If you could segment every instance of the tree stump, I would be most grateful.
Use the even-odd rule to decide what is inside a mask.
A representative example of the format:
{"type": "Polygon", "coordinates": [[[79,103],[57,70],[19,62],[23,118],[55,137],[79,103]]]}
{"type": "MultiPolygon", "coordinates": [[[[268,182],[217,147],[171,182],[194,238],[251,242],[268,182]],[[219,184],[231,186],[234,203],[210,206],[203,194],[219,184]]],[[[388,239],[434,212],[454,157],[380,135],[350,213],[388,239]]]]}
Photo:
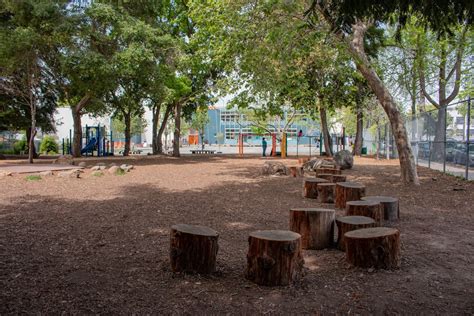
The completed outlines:
{"type": "Polygon", "coordinates": [[[345,250],[345,241],[344,236],[347,232],[359,229],[366,228],[375,227],[375,222],[372,218],[363,216],[344,216],[336,219],[336,223],[338,231],[337,248],[343,251],[345,250]]]}
{"type": "Polygon", "coordinates": [[[327,180],[328,182],[332,182],[332,178],[333,174],[329,174],[330,173],[326,174],[318,174],[317,177],[323,179],[327,180]]]}
{"type": "Polygon", "coordinates": [[[317,177],[320,174],[335,174],[339,175],[341,174],[341,170],[340,169],[332,168],[320,168],[315,170],[317,177]]]}
{"type": "Polygon", "coordinates": [[[318,197],[317,198],[319,203],[334,203],[335,190],[336,184],[334,183],[319,183],[317,186],[318,193],[318,197]]]}
{"type": "Polygon", "coordinates": [[[182,224],[178,224],[171,227],[170,249],[170,259],[173,272],[184,272],[206,274],[214,272],[216,267],[216,260],[218,249],[218,233],[210,228],[202,226],[182,224]]]}
{"type": "Polygon", "coordinates": [[[312,208],[298,208],[290,210],[290,230],[295,232],[301,235],[301,247],[304,249],[322,249],[330,247],[332,245],[334,233],[334,225],[335,211],[330,209],[312,208]]]}
{"type": "Polygon", "coordinates": [[[376,226],[381,226],[383,221],[383,211],[382,207],[380,203],[376,201],[368,201],[360,200],[358,201],[350,201],[346,202],[346,216],[363,216],[372,218],[376,222],[376,226]]]}
{"type": "Polygon", "coordinates": [[[332,175],[332,177],[330,181],[334,183],[342,182],[346,182],[346,176],[344,175],[334,175],[336,174],[332,175]]]}
{"type": "Polygon", "coordinates": [[[353,182],[340,182],[336,184],[335,195],[335,208],[345,209],[346,205],[346,202],[351,201],[355,201],[360,200],[361,197],[365,196],[365,186],[359,183],[353,182]]]}
{"type": "Polygon", "coordinates": [[[357,267],[370,268],[370,267],[386,269],[400,268],[400,233],[397,229],[382,227],[377,227],[375,228],[367,228],[350,231],[345,234],[346,252],[346,257],[347,261],[357,267]]]}
{"type": "Polygon", "coordinates": [[[290,166],[289,169],[290,169],[290,173],[292,177],[297,177],[299,174],[299,169],[301,168],[294,166],[290,166]]]}
{"type": "Polygon", "coordinates": [[[303,266],[304,261],[301,252],[301,236],[295,232],[280,230],[269,230],[265,231],[258,231],[252,232],[249,236],[249,248],[247,256],[247,261],[246,278],[260,285],[273,286],[290,284],[299,276],[303,266]]]}
{"type": "Polygon", "coordinates": [[[327,180],[318,178],[305,178],[303,182],[303,197],[315,199],[317,198],[318,191],[317,190],[317,185],[320,183],[324,183],[328,182],[327,180]]]}
{"type": "Polygon", "coordinates": [[[360,199],[367,201],[369,200],[372,201],[376,201],[380,203],[383,209],[384,217],[385,220],[392,221],[398,220],[400,216],[399,209],[399,202],[397,198],[386,196],[367,196],[360,199]]]}

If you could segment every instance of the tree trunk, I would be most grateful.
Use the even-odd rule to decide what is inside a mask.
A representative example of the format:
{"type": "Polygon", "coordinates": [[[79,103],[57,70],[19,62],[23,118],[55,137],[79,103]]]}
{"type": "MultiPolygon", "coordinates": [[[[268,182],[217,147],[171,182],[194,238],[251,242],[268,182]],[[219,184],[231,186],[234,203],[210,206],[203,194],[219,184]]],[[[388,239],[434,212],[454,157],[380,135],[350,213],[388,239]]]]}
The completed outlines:
{"type": "Polygon", "coordinates": [[[347,201],[355,201],[360,200],[361,197],[365,196],[365,186],[359,183],[353,182],[341,182],[336,184],[335,195],[335,208],[345,209],[347,201]]]}
{"type": "Polygon", "coordinates": [[[325,148],[325,151],[327,156],[331,156],[333,155],[332,150],[332,144],[328,128],[327,119],[326,109],[322,106],[320,106],[320,113],[321,127],[323,136],[323,140],[325,148]]]}
{"type": "Polygon", "coordinates": [[[161,107],[161,105],[159,104],[155,104],[152,108],[152,151],[153,155],[159,154],[158,149],[158,141],[157,143],[158,137],[157,133],[158,131],[158,124],[161,107]]]}
{"type": "Polygon", "coordinates": [[[91,98],[87,93],[75,106],[71,106],[71,110],[73,119],[73,134],[72,155],[75,157],[81,157],[82,135],[82,127],[81,123],[82,109],[87,105],[91,98]]]}
{"type": "Polygon", "coordinates": [[[442,162],[444,158],[444,145],[446,130],[446,125],[445,127],[446,119],[446,109],[443,104],[443,107],[439,108],[437,117],[436,126],[435,136],[433,144],[433,150],[432,159],[442,162]]]}
{"type": "Polygon", "coordinates": [[[318,195],[317,186],[320,183],[327,183],[328,181],[324,179],[316,178],[305,178],[303,182],[303,197],[308,198],[316,199],[318,195]]]}
{"type": "Polygon", "coordinates": [[[272,230],[267,231],[260,231],[252,232],[249,237],[249,249],[247,255],[247,268],[245,274],[247,279],[260,285],[271,286],[284,285],[288,285],[298,278],[302,269],[304,262],[301,250],[301,235],[290,231],[272,230]]]}
{"type": "Polygon", "coordinates": [[[399,206],[399,202],[397,198],[395,198],[388,196],[365,196],[367,197],[362,197],[361,200],[368,201],[376,201],[381,204],[384,214],[384,219],[390,221],[394,221],[399,219],[400,215],[399,206]]]}
{"type": "Polygon", "coordinates": [[[332,246],[334,237],[334,227],[335,211],[331,209],[309,208],[297,208],[290,210],[290,221],[289,225],[290,230],[295,232],[301,235],[301,247],[304,249],[313,249],[318,250],[328,248],[332,246]]]}
{"type": "Polygon", "coordinates": [[[32,120],[32,122],[31,127],[27,129],[27,133],[28,147],[28,159],[29,163],[34,163],[33,159],[38,157],[37,156],[37,155],[35,147],[34,140],[36,133],[36,120],[32,120]]]}
{"type": "MultiPolygon", "coordinates": [[[[163,142],[162,137],[164,132],[166,128],[167,123],[171,112],[173,108],[173,106],[171,105],[167,105],[163,119],[158,132],[157,139],[157,152],[158,154],[162,154],[163,152],[163,142]]],[[[168,138],[166,137],[165,137],[166,139],[168,138]]]]}
{"type": "Polygon", "coordinates": [[[334,203],[335,189],[335,183],[320,183],[317,185],[318,197],[318,202],[321,203],[334,203]]]}
{"type": "Polygon", "coordinates": [[[131,114],[126,112],[123,112],[124,117],[125,129],[124,133],[125,139],[125,144],[124,149],[123,156],[128,156],[130,152],[131,138],[131,114]]]}
{"type": "Polygon", "coordinates": [[[383,214],[383,209],[381,205],[378,201],[366,200],[361,200],[357,201],[350,201],[346,202],[346,207],[345,216],[361,216],[373,218],[376,223],[376,226],[381,226],[383,222],[384,215],[383,214]]]}
{"type": "Polygon", "coordinates": [[[357,109],[357,113],[356,118],[357,119],[356,126],[356,134],[354,144],[353,155],[359,155],[359,157],[362,153],[362,146],[363,126],[363,116],[362,109],[357,109]]]}
{"type": "Polygon", "coordinates": [[[174,115],[175,125],[173,143],[173,157],[180,157],[180,140],[181,132],[180,128],[181,122],[181,110],[182,106],[180,102],[177,102],[175,106],[175,111],[174,115]]]}
{"type": "Polygon", "coordinates": [[[367,26],[359,21],[352,26],[353,32],[353,39],[348,43],[351,54],[355,57],[357,68],[367,81],[370,87],[375,94],[378,100],[382,106],[389,119],[394,137],[396,142],[399,157],[401,172],[401,178],[403,182],[410,183],[419,184],[419,181],[414,158],[407,133],[402,116],[398,109],[394,99],[371,65],[364,50],[364,37],[367,26]]]}
{"type": "MultiPolygon", "coordinates": [[[[27,142],[28,156],[29,154],[30,142],[32,134],[31,131],[32,131],[31,127],[30,127],[26,129],[26,138],[27,142]]],[[[36,135],[36,129],[35,131],[35,135],[33,135],[33,143],[32,147],[33,151],[33,158],[36,159],[38,158],[38,154],[36,150],[36,148],[34,142],[34,138],[36,135]]]]}

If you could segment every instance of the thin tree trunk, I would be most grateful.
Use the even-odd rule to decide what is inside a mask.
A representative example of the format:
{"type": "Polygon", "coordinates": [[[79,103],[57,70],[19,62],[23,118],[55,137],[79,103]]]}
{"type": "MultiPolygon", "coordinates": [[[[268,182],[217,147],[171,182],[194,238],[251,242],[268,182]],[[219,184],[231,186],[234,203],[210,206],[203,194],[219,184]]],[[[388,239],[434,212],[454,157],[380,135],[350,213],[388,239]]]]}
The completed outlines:
{"type": "Polygon", "coordinates": [[[26,131],[26,136],[28,143],[28,155],[29,163],[33,163],[33,162],[32,158],[30,161],[30,147],[32,152],[31,154],[34,159],[38,158],[38,154],[37,154],[34,142],[34,138],[36,135],[36,129],[33,131],[35,131],[33,134],[32,131],[32,127],[28,127],[26,131]]]}
{"type": "Polygon", "coordinates": [[[362,145],[363,125],[363,115],[362,110],[358,107],[356,118],[357,116],[356,129],[356,134],[355,138],[354,145],[353,155],[359,155],[359,157],[362,153],[362,145]]]}
{"type": "Polygon", "coordinates": [[[171,105],[167,105],[160,128],[159,129],[157,137],[157,152],[158,154],[162,154],[163,152],[163,143],[162,136],[166,128],[167,123],[171,112],[173,108],[173,106],[171,105]]]}
{"type": "Polygon", "coordinates": [[[323,137],[326,155],[328,156],[332,156],[332,144],[328,128],[327,119],[327,115],[326,110],[324,106],[320,106],[320,114],[321,126],[323,137]]]}
{"type": "Polygon", "coordinates": [[[158,137],[157,133],[158,131],[158,125],[159,117],[161,109],[161,104],[155,104],[152,109],[152,153],[155,155],[159,153],[158,150],[158,141],[157,143],[158,137]]]}
{"type": "Polygon", "coordinates": [[[357,68],[367,81],[383,108],[389,119],[398,150],[401,172],[401,178],[403,182],[410,183],[419,184],[419,181],[414,158],[407,133],[402,116],[396,105],[395,101],[387,88],[371,66],[364,50],[364,35],[367,27],[360,21],[353,25],[353,39],[349,43],[349,49],[351,53],[355,58],[357,63],[357,68]]]}
{"type": "Polygon", "coordinates": [[[125,129],[124,133],[125,139],[125,144],[124,149],[123,156],[128,156],[130,152],[131,134],[131,114],[126,112],[123,113],[124,117],[125,129]]]}
{"type": "Polygon", "coordinates": [[[73,122],[74,126],[73,127],[74,133],[73,137],[72,152],[73,157],[81,157],[82,135],[82,127],[81,123],[82,109],[88,104],[91,99],[90,95],[86,94],[78,103],[77,105],[71,107],[72,116],[73,118],[73,122]]]}
{"type": "Polygon", "coordinates": [[[173,157],[180,157],[180,149],[179,151],[180,145],[180,135],[181,129],[180,131],[181,115],[181,106],[182,108],[181,102],[177,102],[175,106],[175,111],[174,115],[175,125],[174,133],[173,146],[173,157]]]}

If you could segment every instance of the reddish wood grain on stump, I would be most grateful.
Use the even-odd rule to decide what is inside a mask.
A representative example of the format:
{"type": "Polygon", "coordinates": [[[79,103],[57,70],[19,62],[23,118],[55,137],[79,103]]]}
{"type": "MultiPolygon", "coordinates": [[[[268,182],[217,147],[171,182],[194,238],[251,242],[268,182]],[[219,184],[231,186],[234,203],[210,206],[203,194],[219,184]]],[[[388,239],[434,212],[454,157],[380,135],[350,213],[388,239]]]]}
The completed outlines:
{"type": "Polygon", "coordinates": [[[374,227],[375,226],[375,222],[372,218],[363,216],[344,216],[336,219],[336,223],[338,231],[337,248],[343,251],[345,250],[345,241],[344,236],[347,232],[359,229],[374,227]]]}
{"type": "Polygon", "coordinates": [[[376,221],[376,226],[381,226],[383,221],[383,211],[382,207],[380,203],[376,201],[368,201],[360,200],[358,201],[350,201],[346,202],[346,211],[345,209],[346,216],[363,216],[372,218],[376,221]]]}
{"type": "Polygon", "coordinates": [[[316,199],[318,194],[317,187],[318,183],[327,183],[328,181],[324,179],[316,178],[307,178],[303,180],[303,197],[309,198],[316,199]]]}
{"type": "Polygon", "coordinates": [[[291,176],[295,177],[299,176],[301,168],[299,167],[293,166],[291,166],[289,167],[291,176]]]}
{"type": "Polygon", "coordinates": [[[300,276],[304,261],[301,252],[301,236],[295,232],[280,230],[268,230],[266,231],[260,231],[252,232],[249,236],[249,248],[247,256],[247,261],[246,278],[260,285],[272,286],[283,285],[287,285],[291,283],[300,276]]]}
{"type": "Polygon", "coordinates": [[[332,175],[331,182],[335,183],[342,182],[346,182],[347,177],[344,175],[332,175]]]}
{"type": "Polygon", "coordinates": [[[385,220],[392,221],[398,220],[400,218],[399,203],[398,199],[393,197],[387,196],[367,196],[360,199],[369,201],[376,201],[380,203],[383,209],[384,217],[385,220]]]}
{"type": "Polygon", "coordinates": [[[216,267],[216,260],[218,248],[218,233],[210,228],[196,225],[178,224],[171,227],[170,246],[170,259],[173,272],[182,272],[206,274],[214,272],[216,267]]]}
{"type": "Polygon", "coordinates": [[[290,225],[289,223],[290,230],[295,232],[301,235],[301,245],[303,249],[323,249],[332,246],[334,233],[334,225],[335,211],[330,209],[312,208],[297,208],[290,210],[290,225]]]}
{"type": "Polygon", "coordinates": [[[335,174],[339,175],[341,174],[341,170],[340,169],[332,168],[320,168],[315,170],[317,177],[320,174],[335,174]]]}
{"type": "Polygon", "coordinates": [[[333,182],[332,179],[333,174],[318,174],[317,177],[323,179],[327,180],[329,182],[333,182]]]}
{"type": "Polygon", "coordinates": [[[382,227],[378,227],[374,228],[368,228],[355,230],[345,233],[346,251],[346,258],[348,262],[355,266],[366,268],[374,267],[372,268],[392,269],[400,267],[400,233],[397,229],[382,227]]]}
{"type": "Polygon", "coordinates": [[[359,183],[353,182],[340,182],[336,184],[335,197],[335,208],[345,209],[347,201],[356,201],[361,199],[361,197],[365,196],[365,186],[359,183]]]}
{"type": "Polygon", "coordinates": [[[318,202],[323,203],[334,203],[335,190],[336,184],[334,183],[320,183],[317,185],[318,195],[318,202]]]}

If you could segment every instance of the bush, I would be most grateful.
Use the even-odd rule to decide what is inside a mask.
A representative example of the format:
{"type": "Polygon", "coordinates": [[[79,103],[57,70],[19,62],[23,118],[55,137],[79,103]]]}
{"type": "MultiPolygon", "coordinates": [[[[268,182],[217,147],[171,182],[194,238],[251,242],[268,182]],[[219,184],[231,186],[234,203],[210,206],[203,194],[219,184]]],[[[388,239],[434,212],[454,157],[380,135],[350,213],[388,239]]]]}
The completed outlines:
{"type": "Polygon", "coordinates": [[[26,152],[27,150],[28,145],[26,139],[26,138],[23,139],[18,141],[14,143],[13,148],[14,153],[16,154],[20,154],[21,151],[26,152]]]}
{"type": "Polygon", "coordinates": [[[57,153],[59,147],[55,140],[52,136],[45,136],[42,141],[40,147],[40,152],[45,153],[57,153]]]}

